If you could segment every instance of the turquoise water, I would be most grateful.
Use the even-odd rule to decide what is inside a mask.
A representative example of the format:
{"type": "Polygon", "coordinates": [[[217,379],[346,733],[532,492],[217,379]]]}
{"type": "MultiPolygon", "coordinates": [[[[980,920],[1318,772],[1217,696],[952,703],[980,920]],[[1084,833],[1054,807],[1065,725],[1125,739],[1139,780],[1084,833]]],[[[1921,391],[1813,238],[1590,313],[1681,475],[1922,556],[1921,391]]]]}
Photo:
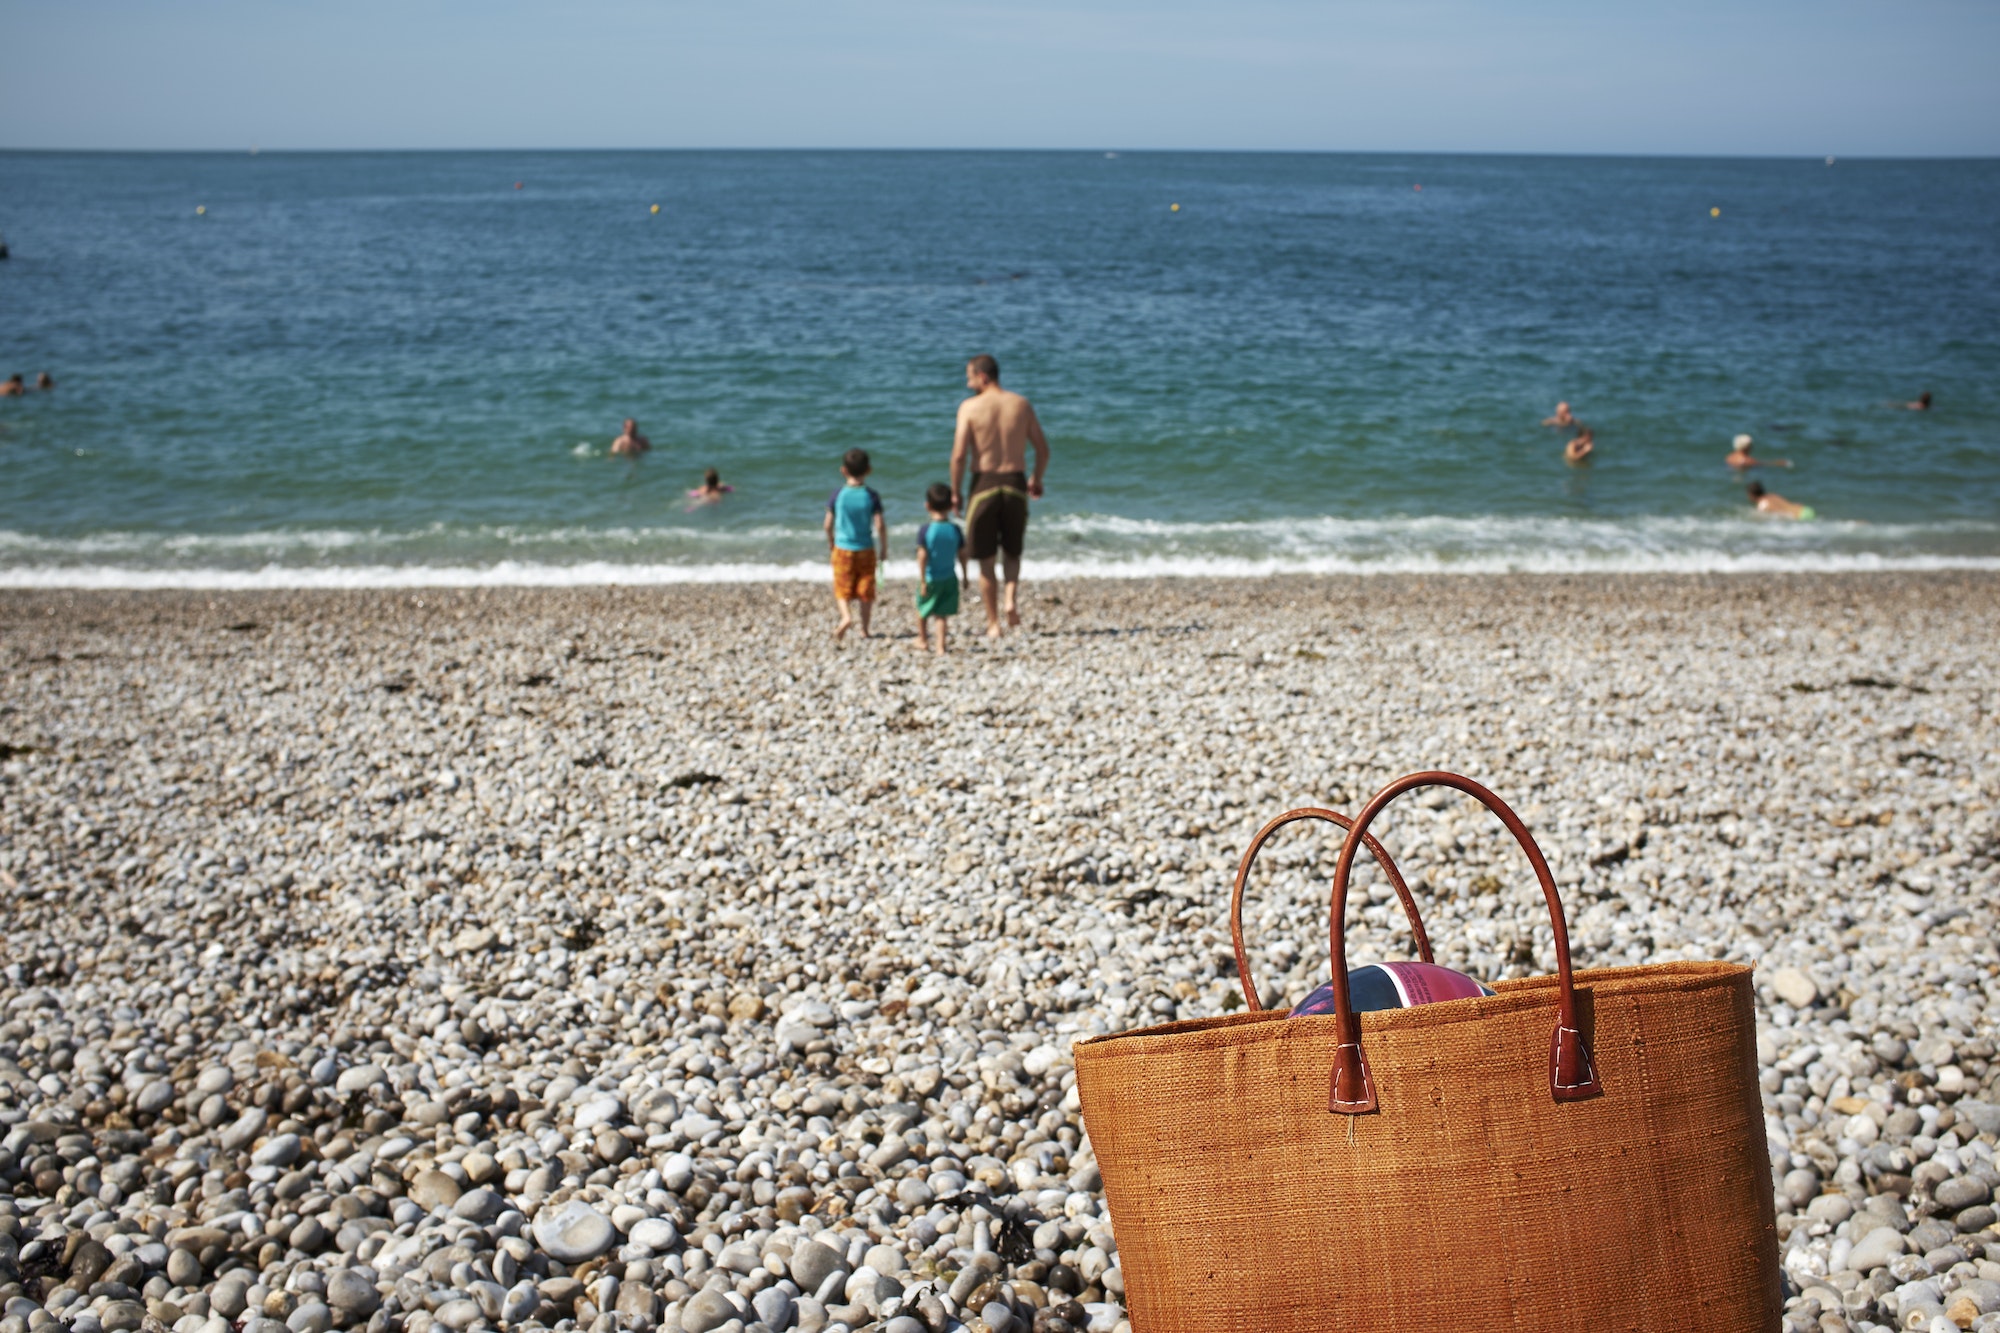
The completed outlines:
{"type": "Polygon", "coordinates": [[[819,513],[845,448],[870,448],[894,528],[913,529],[924,485],[944,477],[964,358],[989,350],[1042,413],[1056,456],[1030,535],[1030,567],[1044,574],[1376,569],[1714,569],[2000,563],[2000,163],[1283,155],[775,153],[92,155],[0,153],[0,373],[50,371],[58,389],[0,403],[0,582],[16,584],[573,582],[819,576],[819,513]],[[1754,518],[1721,457],[1739,430],[1796,467],[1762,475],[1821,517],[1795,525],[1754,518]],[[1598,432],[1594,465],[1565,468],[1560,433],[1536,425],[1561,397],[1598,432]],[[636,415],[657,449],[636,465],[604,453],[623,416],[636,415]],[[712,465],[736,491],[721,507],[686,513],[682,495],[712,465]],[[1926,388],[1937,396],[1930,414],[1890,407],[1926,388]]]}

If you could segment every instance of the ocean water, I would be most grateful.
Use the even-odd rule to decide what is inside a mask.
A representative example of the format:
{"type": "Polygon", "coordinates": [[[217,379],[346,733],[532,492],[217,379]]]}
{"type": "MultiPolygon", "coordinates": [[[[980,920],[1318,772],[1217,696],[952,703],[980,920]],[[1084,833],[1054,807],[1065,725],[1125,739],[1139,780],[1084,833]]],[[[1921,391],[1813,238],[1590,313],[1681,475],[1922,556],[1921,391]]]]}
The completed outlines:
{"type": "Polygon", "coordinates": [[[899,548],[918,522],[924,485],[944,479],[965,357],[986,350],[1037,404],[1055,453],[1028,545],[1031,575],[1430,570],[1826,569],[2000,564],[2000,162],[1595,159],[1376,155],[671,152],[147,155],[0,153],[0,374],[52,372],[59,388],[0,403],[0,585],[235,585],[638,582],[821,577],[820,511],[846,448],[869,448],[899,548]],[[1759,475],[1820,517],[1797,525],[1756,518],[1722,457],[1737,431],[1796,466],[1759,475]],[[1598,433],[1595,463],[1564,467],[1560,432],[1536,424],[1561,397],[1598,433]],[[622,417],[637,416],[656,451],[634,464],[605,453],[622,417]],[[722,505],[689,513],[683,496],[709,465],[736,489],[722,505]],[[1894,408],[1929,388],[1935,411],[1894,408]]]}

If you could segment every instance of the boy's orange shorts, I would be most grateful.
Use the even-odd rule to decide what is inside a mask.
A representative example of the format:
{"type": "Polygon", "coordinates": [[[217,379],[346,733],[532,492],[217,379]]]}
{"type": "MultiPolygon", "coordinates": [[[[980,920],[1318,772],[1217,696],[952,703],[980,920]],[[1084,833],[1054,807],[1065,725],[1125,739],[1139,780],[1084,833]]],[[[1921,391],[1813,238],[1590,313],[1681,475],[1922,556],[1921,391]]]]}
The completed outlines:
{"type": "Polygon", "coordinates": [[[837,600],[873,602],[876,598],[876,576],[877,554],[873,549],[855,551],[837,548],[832,551],[832,561],[834,592],[837,600]]]}

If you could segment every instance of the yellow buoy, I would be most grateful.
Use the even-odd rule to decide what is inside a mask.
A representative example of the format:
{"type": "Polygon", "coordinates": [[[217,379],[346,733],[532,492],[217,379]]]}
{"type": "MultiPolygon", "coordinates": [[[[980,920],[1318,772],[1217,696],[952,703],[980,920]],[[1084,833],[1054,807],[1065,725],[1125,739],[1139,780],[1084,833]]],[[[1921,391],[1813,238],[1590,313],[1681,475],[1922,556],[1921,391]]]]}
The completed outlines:
{"type": "Polygon", "coordinates": [[[1712,207],[1710,210],[1710,215],[1712,218],[1719,217],[1721,211],[1719,207],[1712,207]]]}
{"type": "Polygon", "coordinates": [[[205,215],[206,210],[204,206],[197,206],[196,210],[197,215],[205,215]]]}
{"type": "Polygon", "coordinates": [[[1180,206],[1177,202],[1170,204],[1170,211],[1175,212],[1180,211],[1180,206]]]}
{"type": "Polygon", "coordinates": [[[653,204],[650,209],[651,213],[657,215],[660,211],[660,206],[657,204],[653,204]]]}

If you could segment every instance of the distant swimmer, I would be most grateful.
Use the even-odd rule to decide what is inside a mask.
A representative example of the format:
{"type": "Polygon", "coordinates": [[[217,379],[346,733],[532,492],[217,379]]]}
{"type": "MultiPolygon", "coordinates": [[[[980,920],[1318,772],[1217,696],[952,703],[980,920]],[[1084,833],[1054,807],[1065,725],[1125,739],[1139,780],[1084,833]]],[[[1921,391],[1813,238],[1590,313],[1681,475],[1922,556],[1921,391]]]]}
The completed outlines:
{"type": "Polygon", "coordinates": [[[949,473],[953,508],[965,516],[970,556],[979,563],[982,600],[989,638],[1002,635],[1002,610],[1008,627],[1019,627],[1018,594],[1020,560],[1029,513],[1028,499],[1040,497],[1051,450],[1035,412],[1025,397],[1002,388],[997,360],[982,354],[966,363],[966,385],[973,392],[958,409],[949,473]],[[1004,605],[995,565],[996,556],[1003,561],[1004,605]],[[1026,471],[1026,455],[1031,445],[1036,456],[1032,476],[1026,471]]]}
{"type": "Polygon", "coordinates": [[[1752,453],[1753,439],[1749,434],[1739,434],[1734,437],[1732,450],[1725,458],[1725,463],[1733,469],[1744,470],[1759,466],[1769,466],[1791,468],[1790,460],[1780,459],[1764,460],[1755,458],[1752,453]]]}
{"type": "Polygon", "coordinates": [[[50,374],[45,371],[38,374],[35,387],[39,390],[44,391],[54,390],[56,383],[50,374]]]}
{"type": "Polygon", "coordinates": [[[1929,411],[1932,406],[1932,393],[1927,390],[1922,392],[1916,400],[1902,403],[1898,405],[1906,410],[1915,411],[1929,411]]]}
{"type": "Polygon", "coordinates": [[[611,444],[610,451],[612,455],[636,458],[651,449],[650,441],[638,431],[636,419],[627,418],[623,423],[623,433],[611,444]]]}
{"type": "Polygon", "coordinates": [[[733,493],[733,488],[720,482],[719,473],[716,469],[710,468],[705,471],[702,485],[689,491],[690,509],[706,504],[718,503],[725,495],[733,493]]]}
{"type": "Polygon", "coordinates": [[[16,397],[23,396],[27,391],[22,375],[17,373],[9,377],[4,383],[0,383],[0,397],[16,397]]]}
{"type": "Polygon", "coordinates": [[[1574,466],[1589,461],[1594,452],[1594,434],[1590,427],[1579,424],[1579,433],[1566,443],[1564,453],[1565,462],[1574,466]]]}
{"type": "Polygon", "coordinates": [[[1566,427],[1578,424],[1567,401],[1561,401],[1556,406],[1554,414],[1542,420],[1540,424],[1546,427],[1566,427]]]}
{"type": "Polygon", "coordinates": [[[1752,481],[1747,488],[1747,493],[1755,509],[1760,513],[1792,520],[1809,520],[1817,517],[1813,507],[1795,503],[1765,489],[1761,483],[1752,481]]]}

